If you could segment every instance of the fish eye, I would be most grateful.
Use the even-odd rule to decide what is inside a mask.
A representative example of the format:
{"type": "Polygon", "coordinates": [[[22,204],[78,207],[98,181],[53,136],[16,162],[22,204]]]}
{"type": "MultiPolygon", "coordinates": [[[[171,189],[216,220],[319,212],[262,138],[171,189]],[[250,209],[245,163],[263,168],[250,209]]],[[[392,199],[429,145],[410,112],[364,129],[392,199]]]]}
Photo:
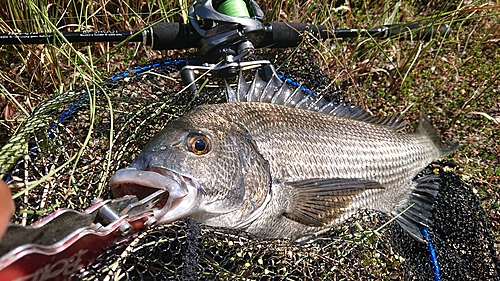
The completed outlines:
{"type": "Polygon", "coordinates": [[[207,154],[210,150],[210,141],[206,136],[202,135],[194,134],[193,134],[188,135],[187,144],[187,149],[197,155],[207,154]]]}

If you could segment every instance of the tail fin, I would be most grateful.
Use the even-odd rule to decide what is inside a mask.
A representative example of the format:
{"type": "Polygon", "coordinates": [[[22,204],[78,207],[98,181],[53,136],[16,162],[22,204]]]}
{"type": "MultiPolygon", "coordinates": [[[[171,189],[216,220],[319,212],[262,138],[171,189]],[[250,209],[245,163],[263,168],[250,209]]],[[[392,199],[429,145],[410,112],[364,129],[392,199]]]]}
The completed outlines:
{"type": "Polygon", "coordinates": [[[417,133],[423,134],[431,139],[435,146],[435,147],[439,149],[441,157],[452,153],[458,148],[459,144],[458,142],[443,142],[432,125],[430,121],[427,116],[422,113],[420,115],[419,125],[417,129],[417,133]]]}

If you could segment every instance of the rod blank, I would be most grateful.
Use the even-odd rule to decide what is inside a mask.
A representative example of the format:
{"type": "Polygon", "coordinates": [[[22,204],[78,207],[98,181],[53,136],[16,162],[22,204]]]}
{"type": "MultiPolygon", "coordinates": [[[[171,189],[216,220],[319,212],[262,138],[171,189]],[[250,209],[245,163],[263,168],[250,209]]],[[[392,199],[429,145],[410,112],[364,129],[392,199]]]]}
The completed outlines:
{"type": "MultiPolygon", "coordinates": [[[[61,32],[62,36],[70,43],[83,42],[120,42],[129,38],[133,33],[130,31],[97,31],[95,32],[61,32]]],[[[9,33],[7,34],[0,34],[0,44],[5,45],[28,44],[47,44],[56,42],[56,35],[53,33],[9,33]]],[[[134,36],[129,40],[138,42],[142,41],[142,36],[134,36]]]]}

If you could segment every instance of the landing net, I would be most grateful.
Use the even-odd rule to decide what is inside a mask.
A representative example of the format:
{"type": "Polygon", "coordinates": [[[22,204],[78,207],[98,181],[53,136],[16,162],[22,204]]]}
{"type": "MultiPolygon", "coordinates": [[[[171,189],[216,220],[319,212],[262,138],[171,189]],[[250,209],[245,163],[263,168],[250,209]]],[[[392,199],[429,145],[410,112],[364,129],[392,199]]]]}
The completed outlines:
{"type": "MultiPolygon", "coordinates": [[[[440,190],[433,214],[433,227],[428,234],[434,248],[415,242],[395,223],[390,223],[388,216],[368,210],[360,212],[349,220],[310,243],[301,244],[283,240],[266,240],[229,230],[201,226],[189,219],[134,233],[116,242],[92,264],[76,273],[72,278],[76,280],[104,279],[108,276],[113,280],[368,280],[498,280],[498,262],[489,228],[479,201],[472,189],[451,172],[445,172],[448,163],[432,163],[420,175],[435,173],[440,175],[440,190]]],[[[117,170],[128,166],[138,155],[146,143],[171,120],[200,104],[224,102],[223,82],[208,76],[208,84],[203,77],[198,84],[204,86],[196,96],[182,90],[183,86],[180,82],[180,70],[188,60],[168,60],[142,66],[114,76],[97,85],[84,85],[76,90],[59,95],[39,105],[11,139],[0,151],[0,165],[2,176],[17,188],[15,223],[31,224],[56,209],[65,207],[81,211],[90,206],[93,198],[111,198],[107,184],[109,177],[117,170]]],[[[284,76],[304,84],[311,90],[335,100],[342,98],[329,77],[319,70],[306,52],[294,54],[294,59],[278,70],[284,76]]],[[[274,58],[274,54],[261,55],[265,58],[274,58]]]]}

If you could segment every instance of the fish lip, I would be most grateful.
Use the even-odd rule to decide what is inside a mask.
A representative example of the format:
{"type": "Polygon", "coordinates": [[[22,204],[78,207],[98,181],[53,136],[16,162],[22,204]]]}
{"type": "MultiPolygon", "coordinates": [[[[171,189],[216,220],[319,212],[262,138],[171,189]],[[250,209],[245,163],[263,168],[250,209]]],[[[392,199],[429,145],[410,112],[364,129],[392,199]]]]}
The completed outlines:
{"type": "Polygon", "coordinates": [[[188,216],[194,212],[196,208],[196,199],[198,196],[198,191],[197,184],[190,178],[161,167],[148,167],[147,171],[134,168],[127,168],[118,170],[111,178],[109,182],[110,189],[115,197],[121,197],[127,195],[135,195],[140,200],[144,198],[158,190],[165,190],[168,194],[156,203],[156,205],[152,208],[154,216],[158,223],[165,223],[174,221],[188,216]]]}

